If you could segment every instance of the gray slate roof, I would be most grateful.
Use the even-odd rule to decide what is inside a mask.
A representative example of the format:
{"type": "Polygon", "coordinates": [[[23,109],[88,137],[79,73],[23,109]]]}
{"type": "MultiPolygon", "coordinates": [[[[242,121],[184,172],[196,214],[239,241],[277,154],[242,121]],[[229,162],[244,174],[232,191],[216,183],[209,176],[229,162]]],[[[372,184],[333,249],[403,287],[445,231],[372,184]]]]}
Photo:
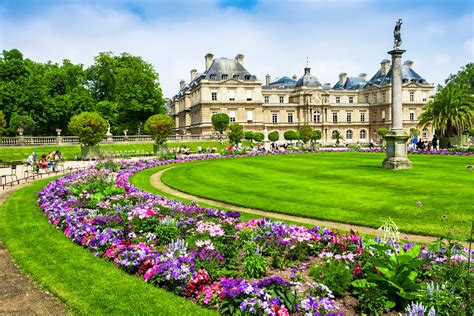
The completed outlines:
{"type": "Polygon", "coordinates": [[[283,76],[283,77],[278,78],[271,82],[269,82],[271,83],[267,86],[264,87],[271,88],[291,88],[295,86],[296,82],[296,81],[287,76],[283,76]]]}
{"type": "Polygon", "coordinates": [[[256,76],[252,75],[238,62],[234,59],[221,58],[213,59],[213,62],[210,67],[205,73],[205,80],[223,80],[221,77],[227,75],[227,79],[235,78],[241,80],[256,80],[256,76]]]}
{"type": "MultiPolygon", "coordinates": [[[[427,83],[427,81],[423,78],[410,67],[404,64],[402,67],[402,83],[412,82],[423,83],[427,83]]],[[[383,85],[387,85],[391,83],[392,67],[390,69],[386,75],[383,75],[380,70],[367,82],[366,88],[375,85],[381,86],[383,85]]]]}
{"type": "Polygon", "coordinates": [[[333,86],[334,91],[335,90],[355,90],[364,88],[364,87],[367,83],[367,81],[359,77],[347,77],[346,81],[342,86],[339,81],[333,86]]]}
{"type": "Polygon", "coordinates": [[[315,76],[311,75],[309,67],[305,67],[304,70],[305,73],[304,74],[301,78],[298,79],[295,86],[298,87],[306,86],[307,87],[320,87],[321,85],[319,81],[315,76]]]}

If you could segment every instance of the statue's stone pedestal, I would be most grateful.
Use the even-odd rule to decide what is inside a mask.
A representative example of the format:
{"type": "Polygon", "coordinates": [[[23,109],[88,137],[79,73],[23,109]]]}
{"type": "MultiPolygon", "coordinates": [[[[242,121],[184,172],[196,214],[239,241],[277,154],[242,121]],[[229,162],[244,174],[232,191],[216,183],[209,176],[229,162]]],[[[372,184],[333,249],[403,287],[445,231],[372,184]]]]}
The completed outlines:
{"type": "Polygon", "coordinates": [[[391,131],[385,136],[386,146],[386,151],[387,157],[383,160],[382,166],[387,169],[393,169],[397,170],[402,169],[411,169],[412,165],[411,161],[407,158],[407,148],[406,143],[410,136],[405,133],[398,133],[391,131]]]}

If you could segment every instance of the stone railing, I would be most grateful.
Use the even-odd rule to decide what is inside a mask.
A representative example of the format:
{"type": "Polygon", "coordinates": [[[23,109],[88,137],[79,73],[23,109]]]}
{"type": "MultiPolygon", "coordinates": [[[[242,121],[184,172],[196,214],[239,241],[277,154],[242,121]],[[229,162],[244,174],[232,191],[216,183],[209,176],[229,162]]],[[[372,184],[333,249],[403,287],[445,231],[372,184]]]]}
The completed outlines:
{"type": "MultiPolygon", "coordinates": [[[[3,137],[0,141],[0,147],[23,146],[55,145],[75,145],[80,144],[77,136],[19,136],[17,137],[3,137]]],[[[128,136],[106,136],[101,143],[104,144],[124,143],[133,142],[153,142],[152,137],[148,135],[130,135],[128,136]]],[[[168,141],[177,142],[217,141],[219,139],[215,136],[187,135],[180,135],[168,138],[168,141]]],[[[222,138],[226,140],[226,137],[222,138]]]]}

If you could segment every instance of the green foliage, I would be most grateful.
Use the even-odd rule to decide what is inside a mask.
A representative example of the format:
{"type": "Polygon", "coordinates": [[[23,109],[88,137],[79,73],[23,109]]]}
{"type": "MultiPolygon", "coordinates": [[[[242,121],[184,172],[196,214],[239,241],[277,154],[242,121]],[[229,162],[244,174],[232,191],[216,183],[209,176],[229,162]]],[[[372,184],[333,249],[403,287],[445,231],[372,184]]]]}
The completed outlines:
{"type": "Polygon", "coordinates": [[[299,139],[305,144],[312,139],[313,131],[313,129],[308,125],[303,125],[298,129],[299,139]]]}
{"type": "Polygon", "coordinates": [[[244,259],[243,264],[243,271],[242,275],[243,277],[254,278],[259,278],[265,276],[267,269],[267,263],[266,258],[259,254],[253,254],[248,256],[247,255],[244,259]]]}
{"type": "Polygon", "coordinates": [[[457,315],[466,315],[467,310],[467,306],[463,307],[461,306],[462,302],[462,298],[454,291],[450,287],[449,283],[438,284],[432,283],[428,283],[423,286],[419,291],[417,296],[418,296],[416,301],[421,303],[425,306],[427,310],[433,307],[436,311],[436,315],[443,316],[451,316],[453,311],[458,311],[457,315]],[[466,312],[462,313],[463,309],[466,312]]]}
{"type": "Polygon", "coordinates": [[[79,137],[79,142],[86,146],[93,146],[101,142],[105,135],[107,130],[107,124],[105,120],[97,113],[93,112],[85,112],[73,116],[70,121],[68,125],[70,132],[79,137]]]}
{"type": "Polygon", "coordinates": [[[221,134],[228,128],[229,124],[229,120],[230,120],[228,115],[224,113],[216,113],[218,114],[214,114],[211,119],[212,121],[212,125],[215,131],[219,132],[221,134]]]}
{"type": "Polygon", "coordinates": [[[386,291],[379,289],[375,283],[370,283],[365,279],[360,279],[352,282],[353,290],[354,295],[358,298],[358,307],[361,312],[370,315],[378,316],[391,309],[396,305],[392,302],[387,301],[386,291]]]}
{"type": "Polygon", "coordinates": [[[95,108],[96,112],[104,118],[111,126],[112,133],[115,135],[121,135],[123,132],[123,130],[119,130],[118,125],[117,127],[118,113],[118,107],[117,103],[108,101],[101,101],[96,104],[95,108]]]}
{"type": "Polygon", "coordinates": [[[152,116],[148,118],[145,124],[145,132],[151,135],[154,139],[156,144],[161,145],[166,144],[167,139],[171,134],[171,132],[174,127],[174,120],[167,115],[163,114],[158,114],[152,116]]]}
{"type": "Polygon", "coordinates": [[[317,282],[321,283],[325,285],[338,297],[342,297],[350,287],[353,276],[352,271],[347,268],[345,262],[336,260],[317,265],[311,266],[309,271],[309,275],[317,282]]]}
{"type": "Polygon", "coordinates": [[[290,141],[297,140],[298,138],[298,133],[295,131],[293,130],[289,130],[284,133],[284,139],[288,141],[290,141]]]}
{"type": "Polygon", "coordinates": [[[472,137],[474,136],[474,128],[470,128],[468,131],[469,136],[472,137]]]}
{"type": "Polygon", "coordinates": [[[388,132],[388,129],[386,128],[380,128],[377,130],[377,134],[382,137],[385,137],[388,132]]]}
{"type": "Polygon", "coordinates": [[[0,140],[1,138],[2,137],[5,130],[7,123],[6,125],[6,121],[3,111],[0,110],[0,140]]]}
{"type": "Polygon", "coordinates": [[[169,218],[165,218],[165,220],[159,221],[155,227],[154,228],[154,233],[157,237],[157,243],[160,245],[164,245],[168,244],[173,240],[177,239],[179,236],[179,231],[176,220],[169,218]]]}
{"type": "Polygon", "coordinates": [[[9,130],[11,134],[15,134],[17,133],[19,128],[23,128],[23,134],[27,134],[32,132],[34,128],[35,124],[35,123],[32,118],[28,115],[21,115],[17,113],[13,113],[10,120],[9,126],[9,130]]]}
{"type": "Polygon", "coordinates": [[[400,308],[404,308],[406,304],[417,298],[417,292],[420,288],[419,279],[419,269],[424,262],[418,259],[421,247],[415,246],[406,251],[401,246],[397,255],[394,248],[388,248],[384,245],[374,245],[378,255],[377,257],[373,257],[366,265],[367,277],[368,282],[374,283],[383,291],[387,291],[388,301],[394,303],[400,308]],[[392,254],[388,254],[386,250],[391,250],[392,254]]]}
{"type": "Polygon", "coordinates": [[[263,141],[265,136],[264,135],[262,132],[255,132],[253,136],[253,140],[257,142],[259,142],[263,141]]]}
{"type": "Polygon", "coordinates": [[[268,136],[269,140],[273,142],[275,142],[279,140],[279,132],[277,131],[273,131],[268,134],[268,136]]]}
{"type": "Polygon", "coordinates": [[[410,135],[414,137],[416,137],[420,135],[420,131],[419,129],[411,128],[410,131],[410,135]]]}
{"type": "Polygon", "coordinates": [[[336,144],[339,145],[340,141],[340,140],[344,140],[344,138],[342,134],[341,134],[339,130],[334,130],[336,131],[333,131],[332,135],[332,139],[336,140],[336,144]]]}
{"type": "Polygon", "coordinates": [[[313,130],[312,134],[311,135],[311,140],[316,141],[316,140],[320,140],[322,136],[322,134],[320,130],[313,130]]]}
{"type": "Polygon", "coordinates": [[[244,134],[244,139],[251,141],[252,141],[254,136],[254,132],[252,131],[245,131],[244,134]]]}
{"type": "Polygon", "coordinates": [[[228,126],[228,131],[227,133],[229,140],[230,143],[236,145],[240,142],[244,135],[243,128],[240,124],[236,123],[233,123],[228,126]]]}

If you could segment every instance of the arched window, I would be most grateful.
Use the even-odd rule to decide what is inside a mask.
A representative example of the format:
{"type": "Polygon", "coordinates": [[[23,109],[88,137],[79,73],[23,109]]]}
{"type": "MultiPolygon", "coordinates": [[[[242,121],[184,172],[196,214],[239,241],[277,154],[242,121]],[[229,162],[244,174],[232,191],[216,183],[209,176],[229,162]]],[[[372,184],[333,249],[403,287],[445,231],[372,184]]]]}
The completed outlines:
{"type": "Polygon", "coordinates": [[[346,138],[347,140],[351,140],[352,138],[352,134],[353,136],[352,130],[347,130],[346,133],[346,138]]]}
{"type": "Polygon", "coordinates": [[[319,111],[314,111],[313,116],[313,120],[314,122],[319,123],[321,119],[321,115],[319,111]]]}
{"type": "Polygon", "coordinates": [[[235,75],[233,75],[234,80],[235,79],[239,79],[239,75],[237,74],[235,75]]]}
{"type": "Polygon", "coordinates": [[[360,139],[366,139],[366,129],[365,131],[364,129],[360,131],[360,139]]]}
{"type": "Polygon", "coordinates": [[[223,74],[222,76],[222,80],[227,80],[228,79],[228,75],[227,74],[223,74]]]}

